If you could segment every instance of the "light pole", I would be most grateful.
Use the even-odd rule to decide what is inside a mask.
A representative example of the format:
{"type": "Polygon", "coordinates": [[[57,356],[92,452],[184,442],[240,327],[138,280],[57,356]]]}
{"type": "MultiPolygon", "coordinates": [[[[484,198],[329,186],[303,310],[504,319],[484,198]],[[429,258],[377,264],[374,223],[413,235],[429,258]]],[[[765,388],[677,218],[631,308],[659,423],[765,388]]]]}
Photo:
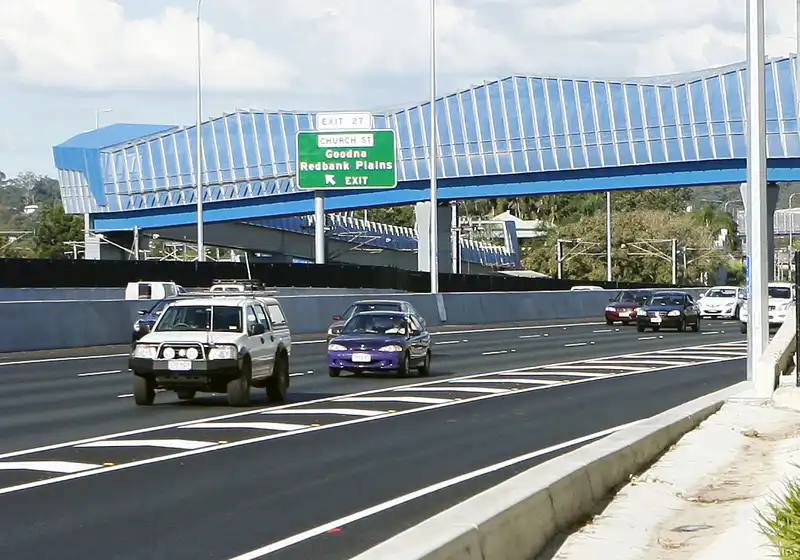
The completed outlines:
{"type": "Polygon", "coordinates": [[[203,159],[201,125],[202,99],[201,65],[202,61],[201,54],[201,10],[203,0],[197,0],[196,23],[197,46],[196,107],[196,121],[197,149],[195,169],[196,169],[196,192],[197,214],[197,258],[199,262],[205,262],[204,232],[203,229],[203,191],[202,187],[203,167],[203,159]]]}
{"type": "Polygon", "coordinates": [[[437,151],[436,146],[437,132],[436,109],[436,13],[436,0],[430,0],[430,139],[429,171],[430,175],[430,230],[429,234],[430,246],[430,294],[437,294],[439,289],[438,266],[438,217],[437,206],[438,202],[437,183],[437,151]]]}
{"type": "Polygon", "coordinates": [[[113,112],[113,109],[96,109],[95,112],[95,130],[99,129],[100,127],[100,117],[101,113],[108,113],[113,112]]]}
{"type": "Polygon", "coordinates": [[[747,37],[749,97],[747,107],[748,122],[747,163],[747,191],[749,202],[747,206],[747,242],[750,259],[749,289],[750,293],[747,366],[747,379],[753,381],[756,362],[765,351],[768,341],[767,302],[767,286],[768,274],[765,250],[767,245],[766,186],[766,118],[765,95],[765,13],[764,0],[747,0],[747,37]]]}
{"type": "MultiPolygon", "coordinates": [[[[789,245],[790,255],[792,250],[793,240],[794,215],[792,212],[792,199],[800,193],[794,193],[789,196],[788,205],[789,227],[789,245]]],[[[800,4],[800,0],[798,0],[798,4],[800,4]]],[[[791,270],[791,263],[790,268],[791,270]]]]}
{"type": "Polygon", "coordinates": [[[611,192],[610,190],[606,192],[606,251],[607,281],[612,282],[612,225],[611,202],[611,192]]]}

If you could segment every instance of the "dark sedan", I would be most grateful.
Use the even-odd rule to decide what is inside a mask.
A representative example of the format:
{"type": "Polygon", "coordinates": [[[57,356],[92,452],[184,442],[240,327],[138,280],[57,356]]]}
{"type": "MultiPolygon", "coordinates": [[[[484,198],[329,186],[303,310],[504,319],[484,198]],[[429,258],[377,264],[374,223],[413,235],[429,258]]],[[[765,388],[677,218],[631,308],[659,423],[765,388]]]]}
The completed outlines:
{"type": "Polygon", "coordinates": [[[652,293],[650,290],[627,290],[619,292],[615,297],[610,299],[608,304],[605,309],[605,320],[608,325],[613,325],[615,321],[620,321],[625,325],[636,319],[636,310],[645,303],[652,293]]]}
{"type": "Polygon", "coordinates": [[[407,376],[412,368],[416,368],[421,376],[428,376],[430,372],[431,350],[431,335],[419,322],[416,317],[402,312],[386,311],[368,311],[353,316],[344,326],[341,334],[330,341],[328,348],[329,373],[331,377],[338,377],[342,371],[359,372],[372,372],[395,371],[399,377],[407,376]]]}
{"type": "Polygon", "coordinates": [[[637,310],[637,331],[644,332],[649,326],[656,333],[662,328],[675,328],[682,333],[688,326],[695,332],[700,331],[700,315],[698,306],[690,294],[679,291],[661,291],[653,293],[644,305],[637,310]]]}
{"type": "Polygon", "coordinates": [[[341,315],[333,315],[333,322],[329,327],[327,335],[328,341],[341,334],[343,328],[346,322],[356,314],[367,311],[396,311],[401,312],[415,316],[417,320],[425,331],[426,327],[427,329],[425,320],[413,306],[411,303],[401,300],[362,300],[354,303],[341,315]]]}
{"type": "Polygon", "coordinates": [[[149,333],[155,323],[160,315],[169,304],[181,298],[177,297],[169,297],[160,300],[148,310],[141,310],[137,313],[141,316],[133,325],[132,344],[134,345],[144,336],[149,333]]]}

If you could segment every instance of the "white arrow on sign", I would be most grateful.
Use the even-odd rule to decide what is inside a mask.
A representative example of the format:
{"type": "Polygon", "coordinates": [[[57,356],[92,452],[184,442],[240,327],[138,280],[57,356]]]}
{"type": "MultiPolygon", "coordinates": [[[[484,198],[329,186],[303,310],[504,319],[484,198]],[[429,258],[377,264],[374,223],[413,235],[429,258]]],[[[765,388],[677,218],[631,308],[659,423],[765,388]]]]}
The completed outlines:
{"type": "Polygon", "coordinates": [[[327,174],[325,176],[325,184],[328,185],[334,185],[336,184],[334,176],[335,175],[327,174]]]}

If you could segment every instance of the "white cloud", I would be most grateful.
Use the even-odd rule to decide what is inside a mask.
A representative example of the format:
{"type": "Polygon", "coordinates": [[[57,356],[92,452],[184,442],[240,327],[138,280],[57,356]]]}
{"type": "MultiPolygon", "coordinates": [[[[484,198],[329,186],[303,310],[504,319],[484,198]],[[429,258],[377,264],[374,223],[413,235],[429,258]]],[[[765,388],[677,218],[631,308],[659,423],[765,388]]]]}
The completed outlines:
{"type": "MultiPolygon", "coordinates": [[[[9,72],[13,80],[26,84],[93,91],[112,90],[165,90],[190,86],[195,83],[196,27],[194,14],[167,6],[157,17],[142,19],[126,19],[124,9],[118,2],[110,0],[3,0],[0,4],[0,52],[14,60],[9,72]]],[[[281,89],[293,83],[297,73],[285,61],[273,55],[250,40],[230,37],[205,24],[201,31],[203,38],[203,72],[207,87],[217,90],[234,91],[281,89]]]]}

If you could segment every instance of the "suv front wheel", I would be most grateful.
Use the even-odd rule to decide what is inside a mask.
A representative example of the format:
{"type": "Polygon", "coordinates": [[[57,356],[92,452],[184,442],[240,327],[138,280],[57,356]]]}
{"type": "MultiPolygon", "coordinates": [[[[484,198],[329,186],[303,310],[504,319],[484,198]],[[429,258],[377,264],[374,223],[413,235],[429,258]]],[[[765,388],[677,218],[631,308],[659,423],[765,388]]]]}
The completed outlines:
{"type": "Polygon", "coordinates": [[[246,358],[243,363],[240,373],[238,377],[228,382],[227,387],[226,386],[229,405],[234,406],[245,406],[249,404],[250,400],[250,393],[252,374],[252,365],[250,359],[246,358]]]}

